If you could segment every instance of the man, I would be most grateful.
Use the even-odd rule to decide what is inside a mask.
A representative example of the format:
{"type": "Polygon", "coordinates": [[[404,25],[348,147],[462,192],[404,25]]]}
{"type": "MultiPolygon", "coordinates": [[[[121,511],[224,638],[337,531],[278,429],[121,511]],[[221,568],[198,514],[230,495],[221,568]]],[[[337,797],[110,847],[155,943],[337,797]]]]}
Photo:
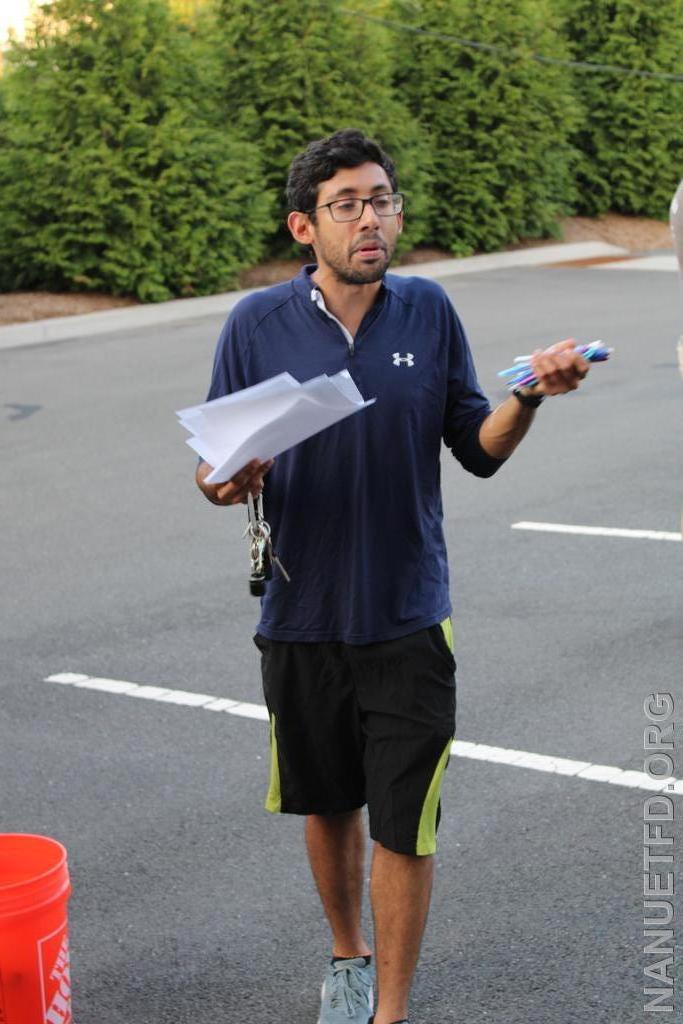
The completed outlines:
{"type": "Polygon", "coordinates": [[[271,770],[267,809],[304,815],[308,857],[332,934],[331,960],[324,979],[320,1024],[400,1024],[408,1021],[408,998],[429,907],[442,779],[455,729],[455,689],[447,563],[442,528],[439,462],[442,438],[465,468],[484,478],[497,471],[525,435],[544,396],[572,391],[590,368],[567,340],[533,356],[538,385],[508,398],[493,412],[479,387],[465,334],[445,292],[432,281],[386,274],[403,224],[403,201],[392,160],[360,131],[346,130],[312,143],[293,161],[288,180],[289,228],[295,241],[314,250],[316,261],[291,281],[244,298],[230,316],[218,342],[209,400],[289,370],[299,381],[347,369],[365,398],[377,397],[376,403],[268,462],[252,462],[225,484],[207,485],[208,464],[198,465],[196,482],[209,500],[219,505],[234,505],[263,490],[266,516],[291,583],[276,572],[267,588],[255,642],[261,652],[264,692],[271,719],[271,770]],[[360,930],[365,839],[360,810],[367,801],[373,850],[371,888],[375,955],[360,930]],[[377,969],[378,1001],[372,1018],[374,965],[377,969]]]}

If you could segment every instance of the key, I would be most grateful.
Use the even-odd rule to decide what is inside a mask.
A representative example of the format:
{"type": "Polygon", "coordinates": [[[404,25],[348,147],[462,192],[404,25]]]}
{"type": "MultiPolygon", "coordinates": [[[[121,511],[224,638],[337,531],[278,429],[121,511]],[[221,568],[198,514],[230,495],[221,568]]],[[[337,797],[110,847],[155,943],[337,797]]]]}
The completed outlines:
{"type": "Polygon", "coordinates": [[[292,581],[280,560],[273,550],[271,545],[270,554],[270,561],[277,566],[282,575],[288,583],[292,581]]]}
{"type": "Polygon", "coordinates": [[[267,581],[272,579],[273,575],[272,560],[271,550],[267,544],[263,556],[263,566],[264,576],[267,581]]]}
{"type": "MultiPolygon", "coordinates": [[[[267,556],[270,563],[276,565],[287,582],[291,582],[291,579],[288,574],[273,548],[272,541],[269,533],[267,544],[267,556]]],[[[271,579],[272,577],[272,570],[271,572],[271,579]]]]}

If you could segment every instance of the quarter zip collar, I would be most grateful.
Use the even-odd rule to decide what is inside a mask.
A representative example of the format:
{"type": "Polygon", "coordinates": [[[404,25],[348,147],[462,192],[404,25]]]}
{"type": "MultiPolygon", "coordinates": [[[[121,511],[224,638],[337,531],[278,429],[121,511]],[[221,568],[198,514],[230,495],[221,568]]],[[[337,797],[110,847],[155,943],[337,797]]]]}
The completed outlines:
{"type": "Polygon", "coordinates": [[[315,285],[311,290],[310,294],[310,298],[322,312],[339,326],[347,342],[350,356],[354,354],[355,348],[354,338],[342,322],[333,314],[328,310],[325,304],[323,294],[315,285]]]}
{"type": "MultiPolygon", "coordinates": [[[[338,325],[343,334],[347,344],[350,356],[355,354],[355,342],[354,338],[342,322],[326,308],[323,294],[310,277],[317,268],[316,264],[304,265],[301,271],[292,281],[293,288],[307,302],[313,303],[325,316],[338,325]]],[[[357,336],[375,319],[384,303],[387,289],[383,278],[376,301],[363,318],[357,336]]]]}

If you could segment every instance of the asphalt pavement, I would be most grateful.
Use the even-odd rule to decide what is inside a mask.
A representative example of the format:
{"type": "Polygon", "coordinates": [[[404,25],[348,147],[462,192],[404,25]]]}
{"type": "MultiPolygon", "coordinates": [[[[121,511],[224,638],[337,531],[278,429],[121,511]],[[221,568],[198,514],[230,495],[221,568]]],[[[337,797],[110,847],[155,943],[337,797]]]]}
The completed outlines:
{"type": "MultiPolygon", "coordinates": [[[[243,508],[217,509],[202,499],[193,482],[194,459],[173,411],[204,399],[221,316],[0,351],[2,589],[0,635],[0,761],[2,830],[50,834],[67,844],[74,888],[70,911],[75,1022],[83,1024],[314,1024],[329,940],[303,850],[299,819],[269,816],[262,808],[267,782],[267,726],[263,721],[46,683],[52,673],[79,673],[262,703],[256,649],[251,641],[258,611],[248,592],[243,508]]],[[[580,392],[546,401],[520,450],[492,480],[470,478],[444,449],[442,474],[458,669],[458,739],[642,771],[645,697],[655,691],[672,693],[681,723],[681,544],[666,541],[511,530],[520,521],[680,532],[681,382],[675,345],[683,330],[683,299],[677,274],[635,270],[510,268],[443,280],[468,330],[481,382],[493,402],[503,397],[495,374],[516,355],[567,336],[603,340],[617,350],[609,363],[594,366],[580,392]]],[[[435,892],[413,997],[411,1024],[635,1024],[646,1021],[643,945],[643,790],[476,760],[453,758],[445,777],[435,892]]],[[[677,1013],[683,1006],[680,960],[683,926],[679,899],[675,928],[678,958],[677,1013]]],[[[675,823],[677,869],[681,851],[680,810],[675,823]]]]}

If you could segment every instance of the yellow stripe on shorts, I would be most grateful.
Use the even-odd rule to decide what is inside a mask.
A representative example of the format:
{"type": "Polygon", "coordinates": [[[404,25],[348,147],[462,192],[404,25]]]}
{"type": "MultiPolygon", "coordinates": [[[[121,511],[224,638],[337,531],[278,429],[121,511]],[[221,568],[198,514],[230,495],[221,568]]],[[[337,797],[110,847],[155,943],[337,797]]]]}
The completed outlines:
{"type": "MultiPolygon", "coordinates": [[[[436,852],[436,820],[444,771],[449,761],[452,739],[449,739],[440,757],[431,780],[424,802],[419,823],[416,851],[416,855],[429,855],[436,852]]],[[[452,619],[448,617],[440,623],[447,644],[452,654],[454,650],[452,619]]]]}
{"type": "Polygon", "coordinates": [[[436,821],[442,782],[444,772],[449,759],[451,744],[452,740],[449,738],[437,764],[425,798],[419,823],[416,850],[416,854],[421,856],[436,853],[436,821]]]}
{"type": "Polygon", "coordinates": [[[278,814],[281,810],[281,794],[277,742],[275,731],[275,716],[274,713],[271,717],[270,742],[271,759],[270,772],[269,787],[265,803],[265,809],[270,812],[278,814]]]}

